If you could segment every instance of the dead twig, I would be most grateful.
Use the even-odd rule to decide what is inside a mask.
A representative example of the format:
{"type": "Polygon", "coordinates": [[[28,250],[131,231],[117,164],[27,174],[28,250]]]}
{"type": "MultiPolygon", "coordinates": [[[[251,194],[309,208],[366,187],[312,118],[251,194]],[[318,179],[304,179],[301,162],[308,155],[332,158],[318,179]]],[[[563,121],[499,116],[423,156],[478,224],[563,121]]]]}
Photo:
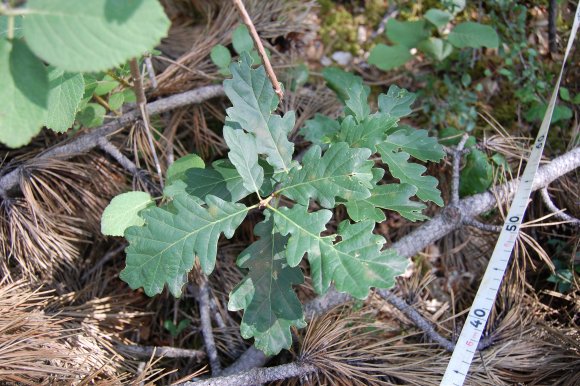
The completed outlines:
{"type": "Polygon", "coordinates": [[[248,28],[251,35],[257,47],[260,56],[264,64],[265,69],[268,76],[276,93],[281,101],[283,98],[283,92],[278,81],[260,38],[254,25],[242,1],[240,0],[233,0],[233,2],[240,14],[244,23],[248,28]]]}
{"type": "Polygon", "coordinates": [[[541,196],[545,205],[552,212],[553,212],[555,217],[563,221],[570,222],[576,224],[580,224],[580,219],[578,219],[565,213],[554,204],[550,197],[546,186],[540,190],[541,196]]]}
{"type": "Polygon", "coordinates": [[[243,386],[259,384],[295,377],[301,377],[316,372],[317,368],[313,365],[302,362],[295,362],[278,366],[265,368],[257,368],[242,372],[237,374],[212,378],[196,382],[187,382],[177,385],[180,386],[243,386]]]}
{"type": "Polygon", "coordinates": [[[144,126],[150,149],[153,157],[161,188],[163,190],[163,179],[161,167],[154,144],[153,137],[150,127],[150,121],[147,109],[147,102],[143,86],[141,74],[138,64],[137,59],[133,58],[130,62],[130,69],[133,80],[134,88],[139,109],[144,126]]]}
{"type": "Polygon", "coordinates": [[[455,150],[453,154],[452,169],[452,182],[451,201],[450,206],[456,207],[459,202],[459,192],[460,170],[460,165],[462,154],[465,144],[469,137],[467,133],[462,136],[462,137],[455,150]]]}
{"type": "Polygon", "coordinates": [[[201,282],[199,289],[199,305],[201,330],[212,373],[215,376],[221,374],[221,366],[218,355],[212,329],[210,310],[210,306],[209,289],[205,275],[202,275],[201,282]]]}
{"type": "Polygon", "coordinates": [[[164,346],[145,346],[133,345],[117,344],[115,348],[119,349],[122,353],[133,355],[142,358],[150,358],[153,356],[157,357],[178,358],[190,358],[198,360],[205,358],[206,354],[204,351],[164,346]]]}

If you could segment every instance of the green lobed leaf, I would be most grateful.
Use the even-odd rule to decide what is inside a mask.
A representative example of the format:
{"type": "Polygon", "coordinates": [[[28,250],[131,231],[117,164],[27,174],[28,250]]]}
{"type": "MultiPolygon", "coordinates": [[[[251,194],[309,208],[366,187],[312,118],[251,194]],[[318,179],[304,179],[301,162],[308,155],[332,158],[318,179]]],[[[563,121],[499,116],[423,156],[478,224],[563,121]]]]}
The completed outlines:
{"type": "Polygon", "coordinates": [[[258,162],[258,152],[254,137],[242,130],[237,130],[225,125],[223,131],[224,138],[230,150],[228,154],[228,157],[237,170],[243,181],[243,185],[246,190],[259,194],[260,187],[262,186],[264,179],[264,171],[258,162]]]}
{"type": "Polygon", "coordinates": [[[348,116],[340,123],[340,131],[336,137],[336,141],[344,142],[348,143],[350,147],[357,148],[367,148],[374,151],[377,144],[381,143],[385,140],[386,134],[396,129],[398,118],[394,117],[389,114],[381,113],[376,113],[369,116],[361,123],[357,123],[352,116],[348,116]]]}
{"type": "Polygon", "coordinates": [[[168,168],[166,172],[166,184],[169,185],[175,181],[185,179],[185,174],[187,170],[194,168],[201,169],[205,169],[205,164],[202,158],[196,154],[192,153],[185,156],[181,157],[171,164],[168,168]]]}
{"type": "Polygon", "coordinates": [[[224,90],[234,106],[227,109],[229,125],[236,124],[254,137],[258,153],[266,155],[268,162],[274,167],[275,171],[288,171],[291,166],[292,155],[294,150],[294,144],[289,141],[287,137],[289,133],[293,128],[295,120],[295,115],[293,111],[286,113],[283,117],[271,114],[277,107],[279,102],[262,65],[256,69],[251,68],[252,61],[247,53],[242,53],[240,62],[234,63],[229,67],[234,77],[224,81],[224,90]]]}
{"type": "Polygon", "coordinates": [[[384,71],[388,71],[401,66],[413,59],[408,47],[401,45],[389,46],[379,43],[371,50],[368,60],[368,63],[374,65],[378,68],[384,71]]]}
{"type": "Polygon", "coordinates": [[[348,115],[353,115],[359,122],[365,119],[370,114],[370,108],[367,101],[370,93],[370,88],[363,84],[362,78],[335,67],[328,67],[323,70],[322,74],[328,85],[337,95],[340,100],[345,104],[345,113],[348,115]]]}
{"type": "Polygon", "coordinates": [[[304,125],[300,130],[300,134],[303,135],[305,139],[315,145],[318,145],[324,148],[331,142],[331,138],[340,130],[340,123],[336,120],[316,112],[314,118],[307,120],[304,125]]]}
{"type": "Polygon", "coordinates": [[[71,73],[55,67],[49,66],[48,71],[49,88],[48,101],[48,112],[44,121],[44,125],[56,132],[62,133],[67,131],[73,124],[82,98],[84,93],[84,81],[82,73],[71,73]]]}
{"type": "Polygon", "coordinates": [[[429,218],[421,213],[427,207],[422,203],[410,200],[417,192],[417,188],[413,185],[402,183],[404,184],[389,184],[376,186],[371,192],[371,196],[363,200],[355,201],[349,201],[344,204],[351,219],[358,222],[364,220],[372,220],[375,222],[383,222],[386,218],[383,210],[390,210],[395,211],[411,221],[419,221],[428,219],[429,218]]]}
{"type": "MultiPolygon", "coordinates": [[[[341,241],[333,245],[337,252],[337,258],[326,262],[322,262],[322,271],[328,270],[332,272],[332,279],[337,290],[341,292],[347,292],[357,299],[365,299],[371,287],[388,289],[394,286],[396,277],[404,272],[409,263],[408,259],[398,255],[395,251],[390,249],[383,251],[381,249],[385,242],[384,237],[373,234],[374,221],[364,221],[352,224],[345,220],[339,225],[338,232],[341,241]]],[[[310,259],[311,269],[316,263],[310,259]]]]}
{"type": "Polygon", "coordinates": [[[386,27],[386,34],[390,41],[395,45],[401,45],[407,47],[408,49],[416,47],[419,42],[429,37],[430,33],[426,26],[425,20],[409,21],[399,21],[394,18],[390,18],[387,22],[386,27]]]}
{"type": "MultiPolygon", "coordinates": [[[[181,186],[180,190],[192,196],[204,200],[209,195],[217,196],[223,200],[232,202],[236,202],[252,193],[244,187],[244,181],[233,164],[228,159],[213,161],[211,167],[204,169],[190,169],[186,171],[183,180],[185,186],[181,186]]],[[[272,177],[274,173],[272,167],[261,159],[259,162],[264,171],[264,182],[259,193],[263,196],[270,194],[273,188],[272,183],[272,177]]]]}
{"type": "Polygon", "coordinates": [[[300,269],[287,266],[284,251],[287,238],[278,233],[267,210],[266,220],[256,225],[254,233],[261,238],[244,250],[238,258],[237,264],[241,267],[249,270],[248,275],[231,291],[228,306],[229,311],[236,311],[244,309],[244,313],[241,324],[241,334],[245,339],[255,337],[255,346],[267,355],[275,355],[285,348],[289,349],[292,344],[292,337],[290,329],[293,326],[301,328],[306,326],[301,303],[293,290],[292,285],[303,283],[303,276],[300,269]]]}
{"type": "Polygon", "coordinates": [[[436,187],[438,183],[437,179],[431,176],[425,176],[421,175],[427,170],[424,166],[414,163],[408,162],[410,155],[404,151],[398,152],[398,147],[386,142],[377,146],[379,152],[384,163],[388,165],[390,173],[402,183],[407,183],[417,187],[417,196],[424,201],[431,201],[440,206],[443,206],[443,201],[440,192],[436,187]]]}
{"type": "Polygon", "coordinates": [[[437,29],[441,29],[447,25],[452,19],[453,15],[446,11],[438,9],[430,9],[424,14],[425,19],[435,26],[437,29]]]}
{"type": "Polygon", "coordinates": [[[428,55],[433,59],[438,61],[442,61],[450,55],[453,51],[453,46],[446,41],[439,38],[431,37],[419,43],[417,48],[423,52],[428,55]]]}
{"type": "Polygon", "coordinates": [[[114,197],[103,212],[101,219],[101,231],[104,235],[113,236],[123,236],[126,229],[132,226],[141,226],[145,224],[145,220],[139,215],[140,211],[155,204],[150,194],[145,192],[134,191],[120,194],[114,197]]]}
{"type": "Polygon", "coordinates": [[[75,0],[28,0],[26,7],[26,15],[23,24],[25,38],[32,51],[42,59],[52,65],[71,72],[82,71],[101,71],[121,64],[134,57],[139,57],[146,51],[154,48],[167,33],[170,22],[158,0],[115,1],[105,0],[79,1],[75,0]]]}
{"type": "Polygon", "coordinates": [[[321,249],[331,247],[334,237],[330,236],[321,237],[320,233],[326,230],[326,225],[332,216],[332,212],[325,209],[309,213],[307,207],[296,203],[291,209],[287,207],[283,207],[275,211],[274,218],[279,232],[284,236],[291,234],[286,247],[286,258],[290,266],[294,267],[298,265],[306,253],[310,255],[321,255],[321,249]]]}
{"type": "Polygon", "coordinates": [[[271,208],[274,212],[274,219],[282,234],[291,234],[291,238],[296,240],[291,251],[298,256],[307,250],[309,259],[314,288],[319,293],[324,293],[333,280],[338,291],[347,292],[357,298],[362,299],[366,298],[370,287],[389,288],[394,285],[394,278],[402,273],[408,264],[408,259],[396,255],[394,251],[380,251],[385,241],[383,237],[373,234],[374,222],[370,221],[361,222],[353,225],[346,221],[340,224],[338,234],[340,241],[335,244],[331,243],[335,236],[320,236],[320,232],[324,229],[324,221],[330,218],[326,210],[308,213],[306,207],[297,205],[290,209],[285,208],[277,209],[271,208]]]}
{"type": "Polygon", "coordinates": [[[493,166],[485,153],[477,149],[473,149],[466,157],[466,163],[460,174],[459,192],[461,196],[466,196],[484,192],[490,187],[493,182],[493,166]]]}
{"type": "Polygon", "coordinates": [[[400,88],[395,85],[391,85],[388,90],[387,94],[380,94],[378,98],[378,103],[379,111],[383,113],[387,113],[396,118],[401,118],[412,113],[411,107],[416,98],[416,94],[410,92],[405,89],[400,88]]]}
{"type": "Polygon", "coordinates": [[[367,160],[372,153],[368,148],[356,149],[349,148],[345,142],[333,144],[321,157],[321,148],[314,144],[304,156],[301,169],[293,168],[283,182],[283,187],[278,192],[307,207],[310,199],[317,200],[324,208],[333,208],[335,204],[335,198],[339,197],[345,200],[359,200],[370,196],[371,182],[373,176],[371,170],[374,162],[367,160]]]}
{"type": "Polygon", "coordinates": [[[499,38],[496,31],[490,26],[474,22],[464,22],[457,25],[448,36],[448,41],[457,48],[463,48],[467,47],[476,48],[484,47],[491,48],[498,48],[499,44],[499,38]]]}
{"type": "Polygon", "coordinates": [[[387,136],[386,142],[391,146],[399,149],[422,161],[439,161],[444,158],[445,154],[443,148],[439,143],[436,137],[429,137],[427,130],[416,129],[408,126],[400,127],[402,128],[387,136]]]}
{"type": "Polygon", "coordinates": [[[32,138],[39,133],[47,111],[47,104],[49,89],[47,70],[43,63],[33,54],[22,40],[8,41],[0,37],[0,141],[9,147],[16,148],[28,144],[32,138]]]}
{"type": "Polygon", "coordinates": [[[166,284],[175,297],[181,296],[181,288],[187,281],[187,275],[194,265],[195,256],[198,257],[204,273],[209,274],[214,270],[219,235],[223,233],[228,238],[232,237],[236,228],[241,224],[249,209],[242,204],[229,203],[214,196],[206,196],[205,201],[207,207],[201,205],[193,198],[185,194],[178,194],[172,199],[172,211],[156,207],[142,211],[141,215],[145,221],[145,225],[141,227],[130,227],[124,232],[129,245],[126,249],[126,266],[120,275],[121,279],[127,282],[132,289],[142,287],[148,296],[161,293],[166,284]]]}

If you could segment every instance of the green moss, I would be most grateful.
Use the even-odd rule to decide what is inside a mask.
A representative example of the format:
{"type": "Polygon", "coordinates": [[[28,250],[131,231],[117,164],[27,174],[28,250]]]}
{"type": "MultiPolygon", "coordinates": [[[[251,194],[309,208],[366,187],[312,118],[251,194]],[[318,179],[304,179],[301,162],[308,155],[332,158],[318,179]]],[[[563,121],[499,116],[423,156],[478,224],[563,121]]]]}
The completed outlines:
{"type": "Polygon", "coordinates": [[[358,24],[355,20],[355,17],[342,6],[334,7],[326,14],[321,13],[322,25],[321,23],[320,34],[321,38],[326,47],[330,49],[330,52],[337,51],[347,51],[357,55],[360,47],[357,41],[357,32],[358,24]]]}

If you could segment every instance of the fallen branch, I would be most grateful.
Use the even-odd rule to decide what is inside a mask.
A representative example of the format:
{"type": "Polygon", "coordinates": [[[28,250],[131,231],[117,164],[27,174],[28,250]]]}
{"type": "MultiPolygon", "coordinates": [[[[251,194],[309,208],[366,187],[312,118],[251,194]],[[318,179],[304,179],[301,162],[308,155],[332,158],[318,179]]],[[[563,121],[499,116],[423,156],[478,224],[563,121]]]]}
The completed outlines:
{"type": "Polygon", "coordinates": [[[199,287],[199,306],[201,330],[212,373],[215,376],[221,374],[221,367],[214,339],[210,313],[210,304],[209,289],[205,275],[203,275],[201,279],[201,283],[199,287]]]}
{"type": "MultiPolygon", "coordinates": [[[[427,222],[392,245],[392,249],[396,250],[401,256],[409,257],[413,256],[428,246],[450,233],[464,226],[462,219],[471,219],[482,213],[490,210],[501,204],[508,202],[514,194],[519,183],[519,178],[495,187],[486,192],[468,197],[459,201],[456,207],[448,207],[444,209],[437,215],[427,222]]],[[[580,166],[580,146],[556,158],[546,165],[539,168],[533,182],[532,189],[534,191],[547,186],[552,182],[580,166]]],[[[327,293],[312,300],[305,305],[305,313],[308,319],[325,313],[330,309],[353,299],[348,294],[340,293],[331,289],[327,293]]],[[[263,353],[252,346],[233,364],[224,370],[222,374],[230,374],[234,372],[247,370],[251,366],[263,366],[268,358],[263,353]]]]}
{"type": "Polygon", "coordinates": [[[197,360],[204,359],[206,355],[204,351],[163,346],[143,346],[119,344],[115,347],[122,352],[142,358],[149,358],[153,356],[160,357],[162,356],[168,358],[193,358],[197,360]]]}
{"type": "Polygon", "coordinates": [[[177,385],[180,386],[243,386],[259,384],[295,377],[301,377],[317,371],[317,368],[313,365],[305,363],[295,362],[278,366],[265,368],[256,368],[233,375],[217,377],[195,382],[187,382],[177,385]]]}
{"type": "MultiPolygon", "coordinates": [[[[76,138],[46,150],[38,155],[35,159],[46,159],[58,156],[62,158],[69,158],[74,156],[91,150],[99,144],[99,139],[110,135],[122,128],[139,119],[141,114],[139,110],[133,110],[110,122],[76,138]]],[[[219,85],[212,85],[199,88],[158,100],[147,104],[147,110],[149,114],[154,115],[192,104],[198,104],[216,97],[225,96],[223,86],[219,85]]],[[[7,199],[11,191],[19,188],[19,184],[20,176],[24,168],[22,164],[11,171],[0,176],[0,198],[7,199]]]]}

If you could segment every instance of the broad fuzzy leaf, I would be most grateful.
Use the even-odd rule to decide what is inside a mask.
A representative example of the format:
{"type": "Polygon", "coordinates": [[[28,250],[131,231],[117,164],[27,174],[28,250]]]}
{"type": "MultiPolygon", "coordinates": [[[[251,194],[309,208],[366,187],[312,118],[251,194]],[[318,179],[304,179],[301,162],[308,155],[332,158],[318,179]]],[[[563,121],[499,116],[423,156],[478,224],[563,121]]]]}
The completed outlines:
{"type": "Polygon", "coordinates": [[[393,147],[408,153],[415,158],[424,161],[439,161],[446,155],[442,147],[438,142],[437,137],[429,137],[427,131],[413,128],[406,126],[387,136],[386,143],[393,147]]]}
{"type": "Polygon", "coordinates": [[[46,66],[33,54],[22,40],[8,41],[0,37],[0,141],[9,147],[16,148],[29,143],[32,138],[39,133],[47,111],[47,104],[49,88],[46,66]]]}
{"type": "Polygon", "coordinates": [[[416,94],[410,92],[405,89],[400,88],[395,85],[389,87],[387,94],[380,94],[378,98],[378,103],[379,111],[383,113],[387,113],[394,117],[399,118],[409,115],[412,111],[411,107],[416,98],[416,94]]]}
{"type": "Polygon", "coordinates": [[[437,29],[441,29],[449,23],[453,17],[453,15],[446,11],[438,9],[429,9],[425,14],[425,19],[435,26],[437,29]]]}
{"type": "Polygon", "coordinates": [[[394,18],[390,18],[386,25],[386,35],[393,44],[398,45],[402,45],[410,49],[416,47],[419,42],[429,37],[430,33],[426,26],[425,20],[411,21],[400,21],[394,18]]]}
{"type": "Polygon", "coordinates": [[[338,121],[318,113],[311,119],[306,121],[304,127],[301,128],[300,133],[308,141],[315,145],[319,145],[323,148],[327,147],[330,142],[332,137],[340,130],[340,125],[338,121]]]}
{"type": "Polygon", "coordinates": [[[252,135],[240,130],[233,129],[226,125],[223,130],[224,139],[230,149],[228,157],[237,170],[243,181],[243,185],[246,190],[259,194],[260,187],[262,186],[264,179],[264,171],[258,163],[258,153],[255,139],[252,135]]]}
{"type": "Polygon", "coordinates": [[[370,108],[367,100],[370,93],[370,88],[363,84],[362,78],[334,67],[328,67],[323,70],[323,76],[331,89],[336,92],[338,97],[345,105],[345,114],[354,116],[359,122],[365,119],[370,114],[370,108]]]}
{"type": "Polygon", "coordinates": [[[256,69],[251,68],[252,61],[248,53],[242,53],[240,62],[234,63],[229,67],[234,78],[224,81],[224,90],[234,106],[227,109],[229,126],[239,125],[242,129],[251,134],[255,139],[258,154],[263,154],[267,156],[267,161],[274,167],[275,171],[283,171],[287,172],[290,168],[294,145],[288,140],[287,136],[294,126],[295,118],[294,112],[287,112],[284,117],[272,114],[278,105],[279,100],[272,87],[262,65],[256,69]]]}
{"type": "Polygon", "coordinates": [[[132,226],[141,226],[145,224],[145,220],[139,215],[140,211],[155,204],[149,193],[134,191],[120,194],[114,197],[103,212],[101,220],[101,231],[104,235],[115,236],[123,236],[126,229],[132,226]]]}
{"type": "Polygon", "coordinates": [[[485,153],[477,149],[473,149],[466,157],[466,162],[465,167],[461,170],[459,192],[461,196],[471,195],[484,192],[490,187],[493,182],[493,166],[485,153]]]}
{"type": "Polygon", "coordinates": [[[419,43],[418,48],[432,58],[438,61],[443,61],[447,57],[453,52],[453,46],[446,41],[439,38],[431,37],[419,43]]]}
{"type": "Polygon", "coordinates": [[[493,48],[497,48],[499,45],[499,38],[497,33],[491,26],[473,22],[464,22],[457,25],[451,32],[448,37],[449,42],[456,47],[461,48],[469,47],[476,48],[484,47],[493,48]]]}
{"type": "Polygon", "coordinates": [[[181,157],[171,164],[168,168],[166,174],[166,182],[168,185],[178,180],[184,179],[186,171],[193,168],[204,169],[205,165],[203,159],[196,154],[191,153],[185,156],[181,157]]]}
{"type": "Polygon", "coordinates": [[[75,0],[28,0],[27,5],[26,16],[23,23],[24,33],[27,43],[35,54],[50,64],[67,71],[76,72],[96,72],[120,65],[131,58],[141,56],[145,51],[153,49],[167,33],[170,23],[158,0],[115,1],[105,0],[79,1],[75,0]],[[143,31],[143,26],[147,26],[146,32],[143,31]]]}
{"type": "Polygon", "coordinates": [[[82,98],[84,93],[84,80],[81,73],[70,73],[54,67],[49,67],[48,72],[49,87],[48,102],[48,112],[44,121],[44,125],[56,132],[62,133],[65,132],[72,126],[82,98]]]}
{"type": "Polygon", "coordinates": [[[213,271],[217,252],[217,243],[221,232],[229,239],[246,216],[248,209],[245,205],[226,202],[215,196],[207,196],[205,200],[207,207],[201,206],[197,201],[185,194],[177,194],[172,201],[172,212],[162,208],[153,208],[140,212],[146,223],[143,227],[131,227],[124,232],[129,245],[126,249],[126,266],[119,276],[134,289],[143,287],[147,295],[151,296],[161,293],[166,283],[173,296],[181,296],[181,288],[187,281],[187,274],[193,268],[195,256],[198,256],[203,272],[209,274],[213,271]]]}
{"type": "Polygon", "coordinates": [[[366,199],[357,201],[349,201],[344,204],[351,219],[355,221],[372,220],[375,222],[383,222],[386,218],[383,209],[395,211],[404,217],[412,221],[415,221],[428,219],[429,218],[421,213],[427,207],[422,203],[410,200],[417,192],[417,187],[407,184],[389,184],[376,186],[371,192],[371,196],[366,199]]]}
{"type": "Polygon", "coordinates": [[[373,65],[382,70],[387,71],[403,65],[413,58],[408,47],[403,45],[390,46],[380,43],[371,50],[368,60],[368,63],[373,65]]]}
{"type": "Polygon", "coordinates": [[[320,237],[320,233],[326,229],[326,225],[332,216],[332,212],[328,210],[321,210],[309,213],[307,207],[297,204],[292,208],[283,207],[275,211],[274,218],[279,232],[284,236],[292,234],[288,241],[286,255],[289,265],[293,267],[298,265],[306,253],[313,255],[321,255],[321,249],[323,249],[331,246],[334,239],[332,236],[320,237]]]}
{"type": "Polygon", "coordinates": [[[239,55],[243,52],[247,52],[251,51],[254,47],[254,43],[251,37],[248,29],[246,25],[241,24],[233,31],[232,36],[232,44],[235,50],[239,55]]]}
{"type": "Polygon", "coordinates": [[[324,208],[333,208],[335,204],[335,198],[339,197],[345,200],[358,200],[366,198],[370,195],[373,161],[367,161],[372,152],[368,149],[351,149],[345,142],[333,144],[321,157],[321,150],[319,146],[313,145],[304,156],[301,169],[295,168],[291,170],[279,192],[301,204],[307,207],[310,199],[317,200],[324,208]]]}
{"type": "Polygon", "coordinates": [[[394,117],[389,114],[381,113],[376,113],[367,117],[363,122],[357,123],[351,116],[347,116],[341,123],[340,132],[337,137],[337,141],[342,141],[348,143],[350,147],[357,148],[367,148],[374,152],[377,145],[385,140],[386,134],[394,130],[397,126],[398,118],[394,117]]]}
{"type": "Polygon", "coordinates": [[[417,196],[424,201],[431,201],[440,206],[443,206],[443,201],[440,192],[436,187],[438,183],[437,179],[431,176],[425,176],[421,175],[427,170],[424,166],[414,163],[408,162],[410,155],[405,152],[397,152],[398,147],[385,142],[377,146],[379,152],[384,163],[388,164],[389,170],[394,177],[399,179],[401,183],[407,183],[417,187],[417,196]]]}
{"type": "Polygon", "coordinates": [[[292,289],[292,285],[303,283],[303,276],[300,268],[292,268],[287,265],[284,253],[287,238],[277,233],[272,220],[266,211],[266,220],[256,225],[254,233],[261,238],[244,250],[238,258],[237,264],[242,268],[249,269],[248,275],[236,287],[231,293],[227,308],[231,311],[245,310],[242,320],[241,329],[242,336],[247,339],[254,337],[256,347],[268,355],[278,354],[283,348],[289,349],[292,343],[291,327],[295,326],[299,328],[306,327],[301,303],[292,289]]]}

